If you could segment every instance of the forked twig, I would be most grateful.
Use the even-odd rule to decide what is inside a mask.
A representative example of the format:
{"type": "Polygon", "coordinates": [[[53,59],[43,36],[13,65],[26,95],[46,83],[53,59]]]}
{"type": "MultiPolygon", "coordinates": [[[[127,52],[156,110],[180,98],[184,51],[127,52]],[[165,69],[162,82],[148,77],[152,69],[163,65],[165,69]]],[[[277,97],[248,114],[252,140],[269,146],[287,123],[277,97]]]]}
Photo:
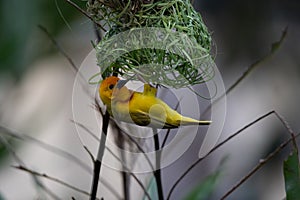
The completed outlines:
{"type": "Polygon", "coordinates": [[[272,152],[266,157],[265,158],[260,160],[258,164],[246,175],[236,184],[221,197],[221,200],[225,199],[233,192],[239,187],[248,179],[262,167],[270,160],[274,157],[284,148],[291,142],[300,135],[300,134],[298,134],[283,143],[272,152]]]}
{"type": "Polygon", "coordinates": [[[293,131],[291,130],[289,126],[277,112],[273,110],[264,115],[263,115],[245,126],[233,134],[228,137],[228,138],[221,142],[212,149],[203,157],[194,162],[177,180],[174,184],[170,190],[169,194],[167,198],[169,200],[172,193],[181,180],[198,164],[216,150],[220,147],[222,146],[229,141],[254,124],[267,117],[273,114],[275,115],[291,135],[292,136],[292,140],[294,141],[295,135],[293,131]]]}
{"type": "Polygon", "coordinates": [[[273,111],[273,112],[288,132],[290,133],[291,137],[288,141],[284,142],[265,158],[260,160],[260,162],[246,175],[235,185],[228,191],[223,196],[221,199],[225,199],[249,178],[265,164],[281,151],[288,143],[293,142],[293,145],[295,149],[297,152],[298,154],[298,150],[296,142],[296,137],[298,137],[300,135],[295,133],[281,115],[275,111],[273,111]]]}
{"type": "Polygon", "coordinates": [[[272,114],[275,111],[271,111],[264,115],[263,115],[245,126],[233,134],[228,137],[228,138],[221,142],[213,148],[204,156],[200,158],[191,165],[180,177],[176,180],[174,184],[170,190],[168,194],[167,199],[171,199],[170,198],[173,192],[176,187],[180,182],[194,167],[211,154],[226,143],[231,140],[245,130],[254,124],[272,114]]]}

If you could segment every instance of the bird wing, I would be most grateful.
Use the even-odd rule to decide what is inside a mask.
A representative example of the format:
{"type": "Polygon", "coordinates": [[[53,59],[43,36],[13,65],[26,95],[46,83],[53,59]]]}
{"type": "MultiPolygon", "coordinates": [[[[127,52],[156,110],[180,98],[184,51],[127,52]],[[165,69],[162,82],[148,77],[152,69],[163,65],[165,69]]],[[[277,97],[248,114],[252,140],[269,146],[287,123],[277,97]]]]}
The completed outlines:
{"type": "Polygon", "coordinates": [[[148,126],[155,128],[167,128],[165,129],[171,128],[175,128],[179,127],[161,120],[159,117],[152,116],[150,117],[149,113],[138,110],[140,111],[130,112],[130,115],[135,124],[142,126],[148,126]]]}

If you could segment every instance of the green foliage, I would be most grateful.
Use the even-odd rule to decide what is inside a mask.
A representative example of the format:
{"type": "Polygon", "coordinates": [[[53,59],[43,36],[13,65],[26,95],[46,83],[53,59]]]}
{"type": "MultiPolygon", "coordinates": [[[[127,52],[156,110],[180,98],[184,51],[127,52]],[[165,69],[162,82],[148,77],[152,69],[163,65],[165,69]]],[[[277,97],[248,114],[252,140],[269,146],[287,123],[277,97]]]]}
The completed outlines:
{"type": "Polygon", "coordinates": [[[284,163],[283,165],[284,171],[285,186],[286,194],[286,199],[289,200],[296,200],[300,199],[300,171],[298,154],[296,149],[294,149],[294,151],[292,153],[284,163]]]}
{"type": "Polygon", "coordinates": [[[0,192],[0,200],[5,200],[5,199],[1,194],[0,192]]]}
{"type": "MultiPolygon", "coordinates": [[[[154,176],[151,179],[147,188],[147,191],[150,196],[152,200],[157,200],[158,198],[158,192],[156,180],[154,176]]],[[[146,195],[145,195],[143,199],[146,200],[148,199],[146,195]]]]}
{"type": "Polygon", "coordinates": [[[216,171],[210,175],[205,178],[205,180],[198,185],[186,196],[185,200],[204,200],[208,199],[211,194],[215,188],[218,180],[219,180],[222,174],[223,169],[228,158],[226,155],[221,161],[216,171]]]}
{"type": "Polygon", "coordinates": [[[210,175],[202,182],[193,189],[188,195],[185,199],[188,200],[206,200],[210,195],[213,191],[216,185],[216,184],[220,177],[221,173],[219,170],[214,173],[210,175]]]}
{"type": "MultiPolygon", "coordinates": [[[[65,2],[57,0],[57,4],[53,1],[49,1],[31,0],[30,2],[17,0],[12,0],[10,1],[0,1],[0,24],[1,28],[0,47],[0,73],[8,73],[12,75],[17,79],[21,77],[23,73],[37,57],[42,56],[47,53],[47,49],[42,48],[48,40],[48,37],[43,37],[43,33],[41,33],[37,26],[41,24],[47,28],[50,32],[55,34],[66,27],[66,25],[63,19],[59,13],[61,11],[65,18],[69,23],[81,15],[75,9],[65,2]]],[[[81,6],[84,6],[83,2],[81,2],[81,6]]]]}

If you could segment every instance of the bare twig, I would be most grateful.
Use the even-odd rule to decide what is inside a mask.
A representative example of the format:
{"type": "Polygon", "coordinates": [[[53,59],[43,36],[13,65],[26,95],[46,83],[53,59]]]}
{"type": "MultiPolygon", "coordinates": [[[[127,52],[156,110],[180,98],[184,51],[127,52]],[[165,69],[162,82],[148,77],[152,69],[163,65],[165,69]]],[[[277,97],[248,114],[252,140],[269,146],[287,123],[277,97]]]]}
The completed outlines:
{"type": "Polygon", "coordinates": [[[166,143],[170,133],[171,129],[167,129],[165,136],[165,137],[161,146],[161,149],[163,149],[166,143]]]}
{"type": "MultiPolygon", "coordinates": [[[[97,192],[98,188],[98,183],[99,181],[102,164],[102,161],[104,153],[106,141],[107,134],[110,116],[107,110],[105,114],[102,118],[103,120],[101,132],[101,139],[99,145],[97,157],[96,161],[94,163],[94,167],[93,180],[91,190],[91,195],[90,200],[94,200],[96,197],[97,192]]],[[[100,115],[101,114],[100,110],[101,110],[100,106],[97,100],[95,98],[95,102],[98,107],[99,111],[100,115]]]]}
{"type": "Polygon", "coordinates": [[[59,44],[54,38],[48,31],[44,26],[40,25],[37,26],[44,32],[54,45],[57,49],[68,61],[71,65],[73,69],[75,72],[76,73],[78,72],[78,68],[71,58],[59,44]]]}
{"type": "Polygon", "coordinates": [[[159,142],[159,138],[158,133],[156,128],[153,128],[154,140],[155,155],[156,157],[155,161],[156,163],[156,167],[154,173],[154,174],[156,181],[158,193],[158,199],[160,200],[164,200],[164,197],[162,183],[161,166],[161,151],[159,142]]]}
{"type": "MultiPolygon", "coordinates": [[[[11,137],[24,141],[35,143],[42,148],[57,155],[67,159],[82,167],[83,169],[89,173],[93,172],[92,171],[92,169],[88,165],[71,154],[63,150],[49,144],[48,144],[36,139],[24,134],[19,134],[12,131],[7,128],[0,126],[0,132],[5,134],[11,137]]],[[[101,180],[101,181],[106,188],[111,191],[112,194],[117,194],[113,186],[109,183],[102,179],[101,180]]],[[[24,162],[17,162],[21,165],[25,166],[24,162]]],[[[14,152],[13,150],[12,153],[14,152]]],[[[117,198],[120,199],[122,198],[117,198]]],[[[0,135],[1,137],[1,133],[0,135]]]]}
{"type": "Polygon", "coordinates": [[[270,160],[274,157],[284,148],[297,137],[300,135],[300,134],[298,134],[296,135],[283,143],[272,152],[266,157],[265,158],[260,160],[258,164],[247,174],[236,184],[221,197],[221,200],[225,199],[233,192],[239,187],[248,179],[261,168],[270,160]]]}
{"type": "Polygon", "coordinates": [[[134,173],[130,172],[129,168],[126,165],[113,151],[108,148],[106,149],[120,162],[126,171],[128,171],[128,172],[137,182],[143,190],[148,199],[151,200],[151,198],[147,190],[144,186],[143,184],[137,177],[134,173]]]}
{"type": "Polygon", "coordinates": [[[143,152],[143,154],[145,158],[152,170],[154,173],[154,168],[151,162],[149,157],[148,157],[146,153],[139,143],[124,130],[119,126],[118,126],[114,120],[112,120],[113,123],[112,124],[115,128],[127,137],[137,148],[142,154],[143,152]]]}
{"type": "Polygon", "coordinates": [[[283,125],[287,130],[290,134],[293,139],[293,145],[296,152],[298,155],[298,148],[297,143],[295,137],[295,133],[291,128],[287,122],[280,114],[275,111],[275,113],[276,117],[280,120],[283,125]]]}
{"type": "Polygon", "coordinates": [[[128,176],[127,169],[126,171],[125,164],[127,163],[126,156],[124,150],[125,144],[125,140],[124,136],[121,132],[119,128],[117,132],[117,137],[115,137],[115,140],[118,145],[119,146],[121,150],[120,151],[122,163],[125,163],[124,165],[122,164],[122,168],[123,168],[121,172],[122,175],[123,185],[124,200],[129,200],[130,198],[129,190],[130,184],[130,180],[128,176]]]}
{"type": "Polygon", "coordinates": [[[27,167],[20,165],[18,166],[11,166],[13,167],[20,170],[27,172],[35,176],[37,176],[42,177],[55,182],[60,184],[73,190],[88,196],[90,196],[90,194],[86,191],[80,189],[57,178],[55,178],[44,173],[40,173],[36,171],[29,169],[27,167]]]}
{"type": "Polygon", "coordinates": [[[75,63],[72,59],[66,52],[59,44],[55,39],[44,26],[40,25],[37,26],[47,35],[47,36],[51,41],[53,44],[57,49],[67,60],[70,64],[74,72],[74,73],[78,75],[80,79],[79,80],[84,91],[91,99],[91,94],[90,96],[88,88],[86,84],[87,82],[83,75],[79,70],[75,63]]]}
{"type": "Polygon", "coordinates": [[[92,169],[84,162],[79,159],[75,156],[59,148],[41,141],[29,136],[29,135],[24,134],[20,134],[13,131],[7,128],[0,125],[0,132],[5,134],[9,136],[20,140],[25,141],[31,142],[36,144],[42,148],[48,151],[65,158],[77,164],[83,168],[81,169],[83,169],[89,173],[91,173],[92,169]]]}
{"type": "MultiPolygon", "coordinates": [[[[7,140],[1,135],[0,136],[0,141],[7,149],[12,155],[15,160],[19,165],[24,165],[25,167],[25,164],[21,159],[16,153],[7,140]]],[[[53,192],[42,183],[36,176],[36,175],[31,174],[33,175],[31,175],[33,179],[35,184],[41,188],[50,196],[54,199],[56,200],[60,200],[60,198],[53,192]]]]}
{"type": "MultiPolygon", "coordinates": [[[[245,126],[241,129],[235,133],[230,136],[222,142],[217,145],[207,154],[203,157],[199,159],[190,166],[175,183],[171,189],[170,191],[167,199],[169,199],[171,195],[175,188],[184,177],[199,163],[213,152],[223,145],[236,136],[243,131],[259,121],[273,114],[276,116],[286,129],[291,135],[293,143],[297,146],[295,141],[295,134],[292,129],[291,129],[287,123],[277,112],[273,110],[262,116],[245,126]]],[[[250,176],[246,179],[247,180],[250,176]]],[[[245,181],[244,179],[243,183],[245,181]]]]}
{"type": "Polygon", "coordinates": [[[81,128],[85,131],[93,138],[97,141],[100,142],[100,139],[89,129],[83,124],[75,121],[74,120],[70,120],[70,121],[81,128]]]}
{"type": "Polygon", "coordinates": [[[95,162],[95,159],[93,155],[90,151],[87,146],[84,146],[84,148],[89,155],[93,163],[95,162]]]}
{"type": "Polygon", "coordinates": [[[198,164],[203,160],[206,158],[215,151],[226,143],[231,140],[245,130],[254,124],[263,119],[274,113],[274,111],[272,111],[265,114],[263,115],[245,126],[239,130],[228,137],[228,138],[221,142],[208,152],[205,156],[200,158],[191,165],[176,181],[170,190],[168,194],[167,199],[171,199],[170,198],[173,192],[176,187],[185,176],[198,164]]]}
{"type": "MultiPolygon", "coordinates": [[[[143,149],[138,143],[137,141],[133,139],[130,135],[123,130],[114,122],[112,125],[119,131],[127,137],[137,148],[145,157],[145,158],[152,170],[153,172],[154,170],[154,168],[149,158],[143,149]]],[[[93,138],[99,142],[100,141],[99,138],[97,138],[93,132],[84,125],[78,122],[75,122],[74,120],[70,120],[74,123],[90,134],[93,138]]],[[[95,161],[95,159],[93,159],[91,160],[95,161]]],[[[89,154],[91,154],[90,152],[89,154]]],[[[93,158],[93,156],[91,157],[93,158]]]]}
{"type": "MultiPolygon", "coordinates": [[[[118,130],[119,134],[122,134],[122,138],[124,134],[130,141],[134,143],[140,152],[142,152],[142,155],[144,155],[146,160],[151,168],[154,175],[155,171],[155,170],[149,158],[143,149],[138,143],[137,141],[132,138],[134,137],[132,137],[125,131],[119,126],[118,126],[116,122],[112,120],[111,123],[112,121],[112,126],[113,126],[118,130]]],[[[124,187],[127,185],[123,185],[124,187]]],[[[146,193],[145,191],[145,195],[147,195],[146,193]]],[[[109,150],[110,152],[112,151],[110,150],[109,150]]],[[[130,172],[129,174],[131,175],[130,172]]],[[[124,174],[123,175],[124,177],[124,174]]]]}
{"type": "Polygon", "coordinates": [[[64,0],[67,2],[75,8],[84,15],[88,18],[93,22],[100,28],[104,31],[106,32],[106,29],[104,28],[103,27],[100,23],[93,19],[92,16],[88,15],[90,14],[88,13],[84,10],[80,8],[77,4],[70,0],[64,0]]]}
{"type": "Polygon", "coordinates": [[[202,115],[205,115],[209,110],[210,112],[211,107],[216,104],[227,95],[237,87],[239,83],[247,77],[255,68],[259,66],[273,56],[280,48],[283,42],[286,37],[287,33],[287,26],[283,31],[279,41],[272,44],[272,47],[270,52],[266,55],[260,59],[250,65],[248,68],[225,92],[225,93],[212,102],[212,104],[206,108],[202,115]]]}

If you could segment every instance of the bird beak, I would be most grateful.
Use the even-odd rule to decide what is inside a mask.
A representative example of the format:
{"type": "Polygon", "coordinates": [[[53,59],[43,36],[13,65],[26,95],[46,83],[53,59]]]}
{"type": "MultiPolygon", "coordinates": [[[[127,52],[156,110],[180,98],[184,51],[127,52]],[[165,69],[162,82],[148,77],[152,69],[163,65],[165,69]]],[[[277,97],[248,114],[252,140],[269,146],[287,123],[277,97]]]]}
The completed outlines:
{"type": "Polygon", "coordinates": [[[117,83],[116,88],[121,89],[124,85],[125,87],[126,83],[130,80],[119,80],[117,83]]]}

